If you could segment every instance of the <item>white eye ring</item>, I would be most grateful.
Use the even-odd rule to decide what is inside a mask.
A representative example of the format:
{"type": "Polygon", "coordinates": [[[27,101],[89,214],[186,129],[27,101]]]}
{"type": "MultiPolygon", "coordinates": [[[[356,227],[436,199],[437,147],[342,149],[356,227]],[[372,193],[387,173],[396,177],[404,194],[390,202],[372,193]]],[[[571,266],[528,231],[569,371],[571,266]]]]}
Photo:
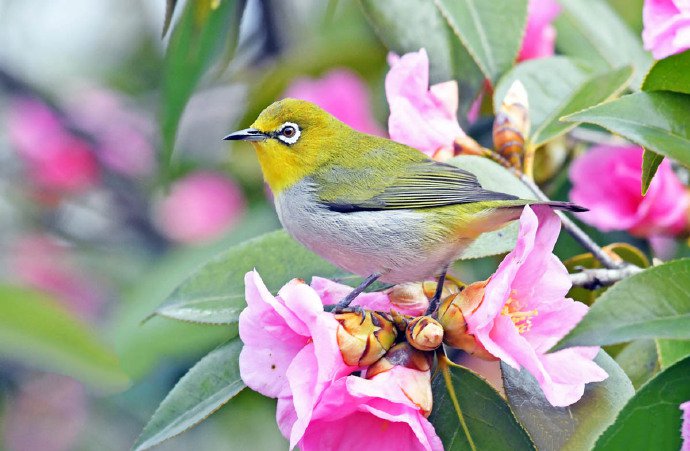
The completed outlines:
{"type": "Polygon", "coordinates": [[[289,145],[291,145],[297,142],[301,135],[301,131],[298,125],[294,123],[290,122],[286,122],[281,125],[278,133],[277,138],[289,145]],[[291,128],[295,131],[293,135],[289,137],[284,135],[283,133],[287,127],[291,128]]]}

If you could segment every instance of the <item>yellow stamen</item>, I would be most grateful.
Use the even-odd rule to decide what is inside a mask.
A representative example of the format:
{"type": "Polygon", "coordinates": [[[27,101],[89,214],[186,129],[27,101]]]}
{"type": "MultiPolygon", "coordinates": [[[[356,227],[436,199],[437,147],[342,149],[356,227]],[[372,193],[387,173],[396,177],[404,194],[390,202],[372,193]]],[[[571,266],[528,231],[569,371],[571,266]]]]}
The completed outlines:
{"type": "Polygon", "coordinates": [[[514,290],[500,313],[509,317],[512,321],[520,334],[525,333],[531,329],[532,323],[531,318],[538,315],[538,309],[526,311],[522,311],[523,305],[513,297],[515,295],[514,290]]]}

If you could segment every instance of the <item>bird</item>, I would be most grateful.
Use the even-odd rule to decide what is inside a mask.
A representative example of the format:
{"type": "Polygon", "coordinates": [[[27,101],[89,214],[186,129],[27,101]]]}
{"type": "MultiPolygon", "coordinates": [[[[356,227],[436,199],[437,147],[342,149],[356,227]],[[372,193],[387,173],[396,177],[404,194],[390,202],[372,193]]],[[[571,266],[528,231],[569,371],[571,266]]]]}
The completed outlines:
{"type": "Polygon", "coordinates": [[[519,217],[525,205],[540,204],[567,211],[587,211],[580,206],[566,202],[521,199],[513,195],[484,189],[474,174],[449,164],[432,160],[418,150],[392,140],[356,131],[313,103],[297,99],[287,98],[275,102],[264,109],[250,127],[227,135],[224,140],[249,141],[254,147],[266,182],[272,191],[277,214],[282,225],[293,238],[321,257],[339,267],[365,279],[337,305],[339,309],[346,309],[352,300],[376,280],[392,284],[425,280],[439,275],[438,287],[430,305],[438,304],[448,266],[482,233],[496,230],[519,217]]]}

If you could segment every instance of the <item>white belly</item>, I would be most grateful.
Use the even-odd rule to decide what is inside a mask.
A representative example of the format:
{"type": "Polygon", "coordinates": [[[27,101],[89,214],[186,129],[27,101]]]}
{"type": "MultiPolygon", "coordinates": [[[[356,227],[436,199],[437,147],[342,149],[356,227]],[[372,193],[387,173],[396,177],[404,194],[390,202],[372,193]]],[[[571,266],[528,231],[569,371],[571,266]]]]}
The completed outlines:
{"type": "Polygon", "coordinates": [[[429,236],[425,222],[429,220],[428,215],[410,210],[369,211],[346,213],[333,212],[317,203],[315,194],[304,181],[276,196],[275,201],[278,215],[285,229],[297,240],[311,250],[339,267],[361,276],[377,273],[382,273],[380,280],[392,283],[418,281],[438,274],[444,266],[452,260],[467,243],[457,240],[449,241],[446,236],[429,236]]]}

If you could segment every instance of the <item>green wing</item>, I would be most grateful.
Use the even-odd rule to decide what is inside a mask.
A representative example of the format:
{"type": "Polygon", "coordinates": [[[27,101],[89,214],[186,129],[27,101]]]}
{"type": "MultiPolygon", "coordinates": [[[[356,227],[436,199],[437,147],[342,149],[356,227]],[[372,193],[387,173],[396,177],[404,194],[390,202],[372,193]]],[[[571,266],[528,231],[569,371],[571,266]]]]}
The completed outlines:
{"type": "Polygon", "coordinates": [[[328,171],[319,173],[317,186],[321,187],[318,192],[321,201],[333,211],[348,212],[395,209],[419,209],[486,201],[514,200],[519,198],[508,194],[495,192],[483,189],[476,177],[471,173],[454,166],[423,158],[416,161],[389,161],[378,159],[366,169],[354,169],[343,166],[330,167],[328,171]],[[405,167],[405,171],[394,170],[401,167],[405,167]]]}

